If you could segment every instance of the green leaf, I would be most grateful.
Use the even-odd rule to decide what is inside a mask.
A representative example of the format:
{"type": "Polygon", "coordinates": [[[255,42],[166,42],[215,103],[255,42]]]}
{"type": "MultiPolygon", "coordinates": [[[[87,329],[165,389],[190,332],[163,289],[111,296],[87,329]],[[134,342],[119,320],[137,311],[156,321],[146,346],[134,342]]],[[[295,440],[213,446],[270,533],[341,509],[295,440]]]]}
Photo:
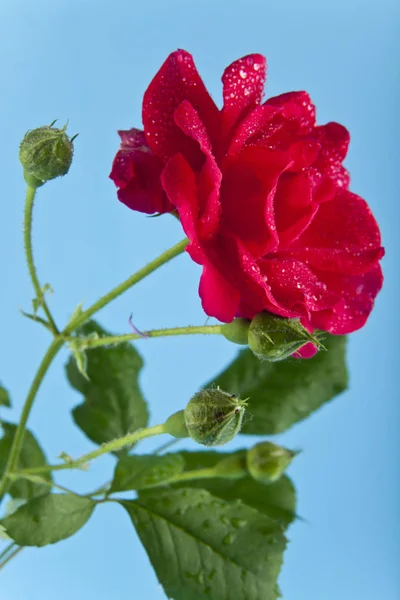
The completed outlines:
{"type": "Polygon", "coordinates": [[[111,488],[112,492],[128,490],[138,490],[153,485],[161,483],[182,472],[185,464],[183,457],[179,454],[170,453],[161,456],[153,455],[136,455],[124,457],[117,463],[111,488]]]}
{"type": "Polygon", "coordinates": [[[11,406],[11,402],[9,394],[7,390],[0,384],[0,406],[12,407],[11,406]]]}
{"type": "MultiPolygon", "coordinates": [[[[85,398],[83,403],[75,407],[72,412],[75,422],[93,442],[100,444],[125,435],[147,425],[148,419],[148,412],[146,404],[138,383],[138,377],[143,364],[142,359],[136,349],[129,342],[111,347],[101,347],[88,350],[86,354],[87,358],[86,371],[88,379],[79,371],[75,359],[71,356],[66,366],[67,376],[72,387],[81,392],[85,398]]],[[[90,337],[96,334],[101,336],[108,335],[98,324],[91,320],[80,329],[79,334],[90,337]]],[[[125,449],[118,454],[123,455],[128,453],[129,449],[125,449]]]]}
{"type": "MultiPolygon", "coordinates": [[[[191,487],[205,489],[215,496],[227,501],[233,501],[238,500],[279,522],[286,528],[296,517],[296,495],[294,486],[290,478],[284,475],[277,481],[268,485],[256,481],[249,476],[239,479],[232,480],[223,478],[195,479],[171,485],[175,488],[183,487],[191,487]]],[[[243,449],[233,453],[207,452],[184,452],[180,453],[185,462],[185,471],[213,467],[222,460],[232,455],[243,453],[243,449]]]]}
{"type": "Polygon", "coordinates": [[[95,502],[87,498],[69,494],[46,494],[29,501],[9,516],[0,521],[0,525],[4,527],[7,534],[13,541],[22,546],[42,546],[58,542],[71,536],[75,533],[87,522],[95,507],[95,502]]]}
{"type": "Polygon", "coordinates": [[[249,349],[241,351],[238,356],[225,370],[206,386],[217,385],[226,391],[243,398],[249,398],[247,414],[251,417],[243,424],[242,433],[249,434],[274,434],[282,432],[306,417],[346,389],[348,384],[348,377],[345,360],[346,337],[327,335],[323,342],[328,351],[321,351],[311,359],[289,359],[279,362],[264,362],[257,359],[249,349]]]}
{"type": "MultiPolygon", "coordinates": [[[[47,465],[46,458],[40,446],[31,432],[26,429],[17,467],[18,471],[25,468],[41,467],[47,465]]],[[[29,499],[48,492],[49,488],[47,485],[21,479],[13,482],[9,490],[10,495],[15,498],[20,498],[29,499]]],[[[6,422],[1,423],[4,433],[0,441],[0,477],[4,470],[16,430],[16,425],[6,422]]],[[[52,480],[51,473],[47,472],[41,476],[49,481],[52,480]]]]}
{"type": "Polygon", "coordinates": [[[176,600],[274,600],[279,596],[277,581],[286,541],[279,525],[272,519],[241,503],[228,503],[211,495],[206,490],[182,489],[176,490],[159,491],[154,495],[146,495],[135,501],[121,501],[131,518],[167,596],[176,600]]]}

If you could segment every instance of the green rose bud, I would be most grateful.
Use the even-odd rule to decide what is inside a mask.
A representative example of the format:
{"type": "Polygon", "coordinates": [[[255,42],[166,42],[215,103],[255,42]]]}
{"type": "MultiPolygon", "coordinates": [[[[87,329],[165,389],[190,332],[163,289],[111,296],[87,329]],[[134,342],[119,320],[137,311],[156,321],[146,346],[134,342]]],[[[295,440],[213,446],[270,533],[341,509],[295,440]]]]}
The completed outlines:
{"type": "Polygon", "coordinates": [[[303,326],[298,319],[290,319],[277,316],[267,312],[261,312],[255,316],[250,325],[249,330],[248,339],[249,347],[258,358],[274,362],[285,359],[289,357],[307,343],[311,342],[317,346],[322,346],[316,337],[309,333],[303,326]]]}
{"type": "Polygon", "coordinates": [[[71,165],[73,154],[73,138],[70,140],[66,133],[66,126],[61,130],[50,125],[31,130],[26,133],[20,145],[19,159],[24,169],[24,175],[27,183],[33,187],[37,187],[47,181],[60,176],[66,175],[71,165]]]}
{"type": "Polygon", "coordinates": [[[258,481],[266,484],[271,483],[279,479],[292,461],[297,452],[288,450],[282,447],[276,445],[270,442],[261,442],[248,451],[246,460],[247,464],[247,468],[251,476],[258,481]]]}
{"type": "Polygon", "coordinates": [[[190,437],[199,443],[208,446],[222,445],[232,440],[237,434],[241,428],[247,400],[241,400],[217,388],[215,389],[201,390],[189,402],[184,411],[184,415],[185,421],[190,437]]]}
{"type": "Polygon", "coordinates": [[[250,325],[250,321],[242,318],[236,318],[230,323],[225,324],[221,326],[221,334],[228,340],[234,343],[242,345],[248,345],[248,334],[250,325]]]}

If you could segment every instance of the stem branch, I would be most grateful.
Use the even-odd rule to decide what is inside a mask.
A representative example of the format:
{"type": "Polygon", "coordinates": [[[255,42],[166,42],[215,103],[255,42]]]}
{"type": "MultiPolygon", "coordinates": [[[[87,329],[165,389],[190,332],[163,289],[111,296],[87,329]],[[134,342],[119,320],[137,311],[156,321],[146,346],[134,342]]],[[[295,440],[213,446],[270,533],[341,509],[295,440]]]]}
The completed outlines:
{"type": "Polygon", "coordinates": [[[164,424],[160,424],[152,427],[141,429],[122,437],[103,444],[95,450],[80,457],[74,461],[69,462],[56,465],[46,465],[42,467],[29,468],[20,470],[15,472],[15,475],[22,474],[33,474],[44,473],[50,471],[57,471],[67,469],[79,468],[85,465],[90,461],[103,455],[108,453],[117,451],[138,441],[142,439],[157,435],[165,434],[164,424]]]}

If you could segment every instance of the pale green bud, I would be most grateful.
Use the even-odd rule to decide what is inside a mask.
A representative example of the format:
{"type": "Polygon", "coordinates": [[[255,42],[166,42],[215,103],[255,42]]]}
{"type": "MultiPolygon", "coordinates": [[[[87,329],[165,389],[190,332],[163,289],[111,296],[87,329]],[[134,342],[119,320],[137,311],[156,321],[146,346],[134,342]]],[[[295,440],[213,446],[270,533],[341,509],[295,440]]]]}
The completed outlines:
{"type": "Polygon", "coordinates": [[[24,175],[27,183],[33,187],[37,187],[47,181],[60,176],[66,175],[71,165],[73,154],[73,140],[68,137],[65,131],[66,127],[59,129],[50,125],[31,130],[26,133],[20,145],[19,157],[24,170],[24,175]]]}
{"type": "Polygon", "coordinates": [[[232,440],[239,432],[241,428],[247,400],[242,400],[219,389],[219,387],[214,389],[202,390],[196,394],[189,402],[184,411],[184,415],[185,421],[190,437],[199,443],[208,446],[222,445],[232,440]]]}
{"type": "Polygon", "coordinates": [[[258,481],[264,483],[271,483],[279,479],[285,471],[297,453],[276,445],[270,442],[261,442],[248,450],[246,459],[248,471],[253,478],[258,481]]]}
{"type": "Polygon", "coordinates": [[[289,357],[310,341],[317,346],[322,346],[317,338],[308,332],[303,326],[298,319],[290,319],[277,316],[267,312],[261,312],[255,316],[250,325],[249,330],[248,339],[249,347],[258,358],[273,362],[282,360],[289,357]]]}

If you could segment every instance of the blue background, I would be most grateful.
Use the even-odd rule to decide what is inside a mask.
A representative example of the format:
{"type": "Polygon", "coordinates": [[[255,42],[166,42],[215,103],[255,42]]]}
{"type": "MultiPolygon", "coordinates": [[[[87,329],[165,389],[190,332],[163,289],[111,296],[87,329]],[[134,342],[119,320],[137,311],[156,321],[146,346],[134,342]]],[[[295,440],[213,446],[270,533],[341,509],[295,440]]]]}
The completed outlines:
{"type": "MultiPolygon", "coordinates": [[[[396,600],[400,593],[397,569],[399,562],[399,405],[397,397],[399,273],[399,58],[399,9],[394,0],[366,2],[351,0],[286,2],[219,0],[190,3],[178,0],[137,2],[126,0],[100,2],[93,0],[2,0],[0,4],[0,72],[1,76],[0,151],[1,192],[0,205],[0,378],[13,394],[14,410],[3,409],[3,418],[17,418],[35,369],[48,344],[48,332],[20,316],[18,307],[29,309],[32,295],[22,248],[23,179],[18,159],[18,144],[26,130],[59,119],[61,124],[69,117],[69,133],[79,132],[74,163],[68,177],[49,183],[39,191],[34,223],[36,260],[42,282],[50,281],[56,293],[49,299],[58,323],[62,325],[79,302],[88,304],[182,237],[179,225],[173,218],[149,219],[117,203],[115,189],[107,177],[118,144],[117,129],[140,125],[141,98],[145,88],[169,52],[179,47],[189,50],[215,99],[221,100],[220,76],[227,63],[249,52],[267,54],[269,64],[268,95],[299,89],[308,89],[317,106],[319,123],[336,120],[348,126],[353,137],[347,163],[352,175],[352,189],[367,199],[380,223],[387,252],[384,262],[386,283],[366,328],[351,336],[349,355],[351,390],[279,438],[287,446],[305,449],[289,470],[298,490],[299,513],[306,519],[293,525],[280,582],[285,600],[396,600]]],[[[110,600],[119,597],[161,599],[165,597],[125,513],[117,506],[100,506],[88,524],[76,536],[50,548],[25,550],[1,572],[1,600],[110,600]]],[[[141,378],[155,424],[183,406],[191,395],[234,356],[236,349],[222,339],[203,337],[138,342],[147,363],[141,378]]],[[[183,255],[101,312],[101,322],[113,332],[127,332],[130,312],[139,328],[205,323],[196,292],[200,269],[183,255]]],[[[64,381],[63,367],[67,354],[59,355],[42,387],[29,422],[53,462],[63,449],[76,457],[94,447],[72,423],[70,410],[80,399],[64,381]]],[[[114,461],[108,457],[94,462],[89,471],[60,474],[58,482],[85,492],[107,479],[114,461]]],[[[230,446],[256,442],[251,437],[230,446]]],[[[156,447],[150,440],[140,450],[156,447]]]]}

